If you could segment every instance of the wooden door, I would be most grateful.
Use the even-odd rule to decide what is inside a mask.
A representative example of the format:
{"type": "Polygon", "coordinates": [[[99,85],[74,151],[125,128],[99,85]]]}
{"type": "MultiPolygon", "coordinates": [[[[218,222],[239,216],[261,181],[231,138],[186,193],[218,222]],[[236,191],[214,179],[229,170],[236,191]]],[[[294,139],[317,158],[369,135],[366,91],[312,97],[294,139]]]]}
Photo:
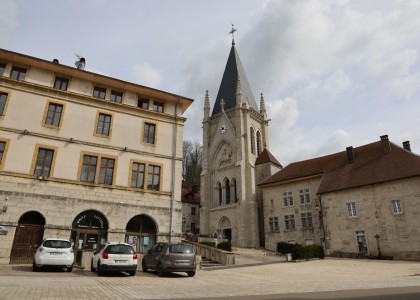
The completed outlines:
{"type": "Polygon", "coordinates": [[[44,225],[23,224],[19,224],[16,231],[11,253],[11,257],[10,264],[31,264],[33,261],[34,254],[37,248],[41,243],[43,238],[44,230],[44,225]]]}

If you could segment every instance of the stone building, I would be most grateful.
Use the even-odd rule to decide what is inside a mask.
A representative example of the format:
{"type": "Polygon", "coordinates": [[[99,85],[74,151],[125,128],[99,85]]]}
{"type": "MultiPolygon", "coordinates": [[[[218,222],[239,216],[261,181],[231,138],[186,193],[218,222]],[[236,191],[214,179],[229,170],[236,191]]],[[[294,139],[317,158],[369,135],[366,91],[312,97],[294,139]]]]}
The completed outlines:
{"type": "MultiPolygon", "coordinates": [[[[206,92],[204,107],[203,132],[203,153],[201,181],[201,190],[202,204],[200,212],[200,233],[225,238],[231,241],[233,246],[246,247],[260,247],[264,242],[262,210],[262,199],[258,195],[256,183],[261,176],[256,170],[256,159],[268,145],[268,137],[267,132],[268,120],[263,96],[261,93],[260,106],[258,108],[233,40],[232,45],[220,86],[211,113],[210,109],[210,97],[206,92]]],[[[265,173],[266,178],[272,174],[265,173]]]]}
{"type": "Polygon", "coordinates": [[[418,216],[420,212],[420,157],[412,152],[409,142],[404,142],[402,147],[390,142],[387,135],[381,137],[380,141],[354,148],[349,146],[345,151],[330,155],[293,163],[262,182],[259,186],[263,189],[266,245],[266,249],[275,250],[277,242],[324,245],[327,255],[346,256],[391,256],[397,259],[420,260],[420,220],[418,216]]]}
{"type": "Polygon", "coordinates": [[[46,237],[57,237],[71,239],[75,250],[77,263],[82,263],[82,258],[104,241],[126,241],[136,245],[137,251],[144,252],[157,241],[178,240],[181,236],[181,185],[182,167],[183,128],[185,119],[182,115],[193,101],[181,96],[94,73],[84,70],[85,59],[76,62],[77,68],[61,65],[56,59],[52,62],[5,50],[0,50],[0,208],[0,263],[31,263],[36,246],[46,237]]]}
{"type": "Polygon", "coordinates": [[[196,185],[191,189],[182,189],[182,195],[181,199],[182,205],[182,232],[184,233],[199,234],[200,224],[200,204],[201,198],[200,193],[196,185]]]}

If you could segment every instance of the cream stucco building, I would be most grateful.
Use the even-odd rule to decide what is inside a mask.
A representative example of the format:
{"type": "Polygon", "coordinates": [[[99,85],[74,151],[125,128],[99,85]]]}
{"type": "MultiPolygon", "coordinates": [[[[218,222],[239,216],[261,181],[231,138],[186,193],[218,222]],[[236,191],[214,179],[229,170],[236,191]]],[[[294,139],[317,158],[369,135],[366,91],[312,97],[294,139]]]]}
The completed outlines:
{"type": "Polygon", "coordinates": [[[125,241],[135,244],[139,252],[144,252],[157,240],[178,240],[181,236],[181,192],[183,129],[185,118],[181,116],[192,103],[192,99],[83,70],[84,59],[77,62],[78,68],[61,65],[56,59],[52,62],[0,49],[0,225],[0,263],[31,263],[35,247],[46,237],[58,237],[72,239],[76,254],[76,261],[80,263],[84,253],[89,253],[104,241],[125,241]]]}

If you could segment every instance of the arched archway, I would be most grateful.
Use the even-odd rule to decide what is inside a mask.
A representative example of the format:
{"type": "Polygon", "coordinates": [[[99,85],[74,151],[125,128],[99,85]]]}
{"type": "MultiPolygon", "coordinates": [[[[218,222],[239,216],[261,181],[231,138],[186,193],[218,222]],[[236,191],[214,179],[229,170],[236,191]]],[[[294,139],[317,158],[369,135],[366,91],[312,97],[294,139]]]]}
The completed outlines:
{"type": "Polygon", "coordinates": [[[105,216],[101,213],[97,211],[93,210],[87,210],[80,213],[74,220],[72,224],[71,241],[75,251],[76,255],[76,259],[75,263],[78,264],[82,263],[82,253],[85,251],[89,252],[93,251],[106,242],[107,238],[108,222],[105,216]]]}
{"type": "Polygon", "coordinates": [[[156,241],[157,227],[155,221],[150,217],[143,214],[134,216],[127,224],[126,229],[126,234],[125,241],[133,246],[137,252],[141,253],[145,253],[154,245],[156,241]]]}
{"type": "Polygon", "coordinates": [[[44,233],[44,229],[46,222],[44,217],[39,212],[35,211],[30,211],[23,214],[19,219],[15,234],[11,252],[11,256],[10,263],[13,264],[28,263],[32,263],[34,254],[37,247],[41,244],[43,237],[44,233]]]}
{"type": "Polygon", "coordinates": [[[232,231],[231,222],[228,217],[224,216],[219,220],[218,229],[218,233],[219,231],[222,235],[222,238],[228,239],[230,242],[232,238],[232,231]]]}

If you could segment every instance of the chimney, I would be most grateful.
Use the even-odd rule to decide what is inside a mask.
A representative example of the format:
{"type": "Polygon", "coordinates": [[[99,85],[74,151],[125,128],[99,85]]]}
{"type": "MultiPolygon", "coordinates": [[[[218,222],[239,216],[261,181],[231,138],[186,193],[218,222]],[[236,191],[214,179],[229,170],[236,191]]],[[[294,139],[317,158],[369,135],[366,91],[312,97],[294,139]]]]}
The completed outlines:
{"type": "Polygon", "coordinates": [[[347,153],[347,157],[348,163],[353,163],[354,161],[354,154],[353,147],[351,146],[346,148],[347,153]]]}
{"type": "Polygon", "coordinates": [[[384,136],[380,136],[382,146],[383,150],[383,153],[387,154],[388,153],[391,151],[390,143],[388,137],[388,135],[382,135],[384,136]]]}
{"type": "Polygon", "coordinates": [[[59,60],[55,58],[54,58],[52,62],[55,64],[59,64],[59,60]]]}
{"type": "Polygon", "coordinates": [[[403,145],[404,149],[411,152],[411,148],[410,143],[409,141],[405,141],[404,143],[403,141],[403,145]]]}

